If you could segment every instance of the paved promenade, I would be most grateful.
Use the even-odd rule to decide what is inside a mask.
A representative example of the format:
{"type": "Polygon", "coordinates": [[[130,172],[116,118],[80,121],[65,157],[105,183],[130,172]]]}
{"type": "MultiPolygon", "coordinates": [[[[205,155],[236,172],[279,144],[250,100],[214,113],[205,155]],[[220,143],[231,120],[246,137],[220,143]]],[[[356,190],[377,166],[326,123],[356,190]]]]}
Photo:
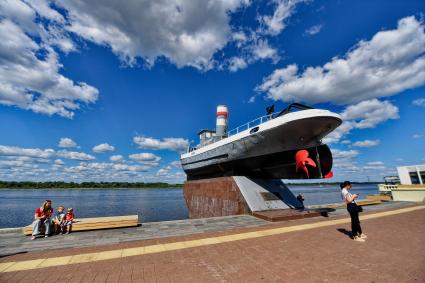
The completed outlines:
{"type": "Polygon", "coordinates": [[[425,282],[425,247],[423,243],[425,232],[425,205],[386,209],[384,211],[376,209],[363,214],[361,218],[363,228],[368,235],[367,243],[354,242],[348,237],[349,219],[340,213],[334,217],[298,220],[285,223],[257,225],[250,228],[236,228],[229,230],[121,243],[113,245],[106,245],[24,253],[0,258],[0,282],[7,282],[132,282],[305,282],[425,282]]]}
{"type": "Polygon", "coordinates": [[[0,256],[43,250],[57,249],[59,247],[67,248],[82,247],[89,247],[120,243],[139,240],[155,239],[167,237],[189,235],[208,232],[214,232],[223,231],[246,227],[257,227],[269,224],[269,222],[247,215],[241,215],[237,216],[219,217],[200,219],[190,219],[171,221],[143,223],[141,226],[137,227],[80,232],[72,233],[68,235],[56,236],[49,237],[48,239],[41,238],[30,242],[28,237],[23,236],[21,232],[0,234],[0,256]]]}

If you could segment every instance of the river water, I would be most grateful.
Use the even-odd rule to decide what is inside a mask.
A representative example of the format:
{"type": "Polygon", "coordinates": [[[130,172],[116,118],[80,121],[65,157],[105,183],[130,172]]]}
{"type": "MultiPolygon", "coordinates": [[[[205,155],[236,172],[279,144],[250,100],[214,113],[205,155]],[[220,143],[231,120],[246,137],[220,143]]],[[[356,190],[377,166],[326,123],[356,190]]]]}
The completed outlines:
{"type": "MultiPolygon", "coordinates": [[[[69,190],[58,189],[40,190],[0,190],[0,228],[20,227],[31,224],[35,210],[46,199],[52,199],[54,208],[60,205],[67,207],[73,207],[77,217],[92,217],[113,216],[137,214],[142,222],[174,220],[188,218],[188,211],[183,196],[183,190],[179,188],[163,188],[159,189],[106,189],[84,190],[75,189],[69,190]]],[[[301,186],[289,186],[292,192],[296,195],[300,193],[304,195],[306,205],[331,203],[340,202],[340,188],[336,185],[317,186],[307,185],[301,186]]],[[[364,198],[369,194],[378,194],[377,185],[364,184],[354,185],[352,191],[360,194],[360,198],[364,198]]]]}

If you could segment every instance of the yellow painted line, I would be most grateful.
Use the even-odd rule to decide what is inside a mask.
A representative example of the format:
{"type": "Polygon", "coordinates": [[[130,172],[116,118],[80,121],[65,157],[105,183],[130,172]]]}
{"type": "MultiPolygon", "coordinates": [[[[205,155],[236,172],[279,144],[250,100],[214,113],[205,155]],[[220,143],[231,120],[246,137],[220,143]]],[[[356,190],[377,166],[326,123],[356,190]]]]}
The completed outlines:
{"type": "Polygon", "coordinates": [[[146,246],[144,251],[143,254],[158,253],[166,251],[166,250],[163,244],[158,244],[156,245],[146,246]]]}
{"type": "Polygon", "coordinates": [[[26,270],[35,269],[46,259],[37,259],[35,260],[30,260],[18,262],[16,262],[12,265],[5,269],[3,272],[8,272],[26,270]]]}
{"type": "Polygon", "coordinates": [[[0,272],[2,272],[12,265],[16,263],[14,262],[7,262],[5,263],[0,263],[0,272]]]}
{"type": "Polygon", "coordinates": [[[169,251],[178,250],[186,248],[185,244],[183,243],[185,242],[177,242],[173,243],[170,243],[164,244],[165,248],[169,251]]]}
{"type": "Polygon", "coordinates": [[[98,255],[100,255],[100,253],[87,253],[85,254],[81,254],[72,256],[69,262],[69,264],[73,264],[89,262],[98,260],[98,255]]]}
{"type": "Polygon", "coordinates": [[[36,267],[38,268],[42,268],[49,267],[66,265],[69,263],[70,263],[72,256],[65,256],[63,257],[47,258],[41,263],[36,267]]]}
{"type": "MultiPolygon", "coordinates": [[[[350,218],[339,219],[299,225],[262,230],[251,232],[240,233],[229,235],[177,242],[130,248],[90,253],[59,257],[20,261],[16,262],[10,262],[0,263],[0,273],[7,272],[20,271],[67,265],[81,263],[93,262],[112,259],[118,259],[126,257],[137,256],[148,254],[152,254],[201,246],[206,246],[223,243],[264,237],[292,232],[307,230],[317,228],[330,226],[347,223],[350,223],[350,218]]],[[[425,209],[425,205],[423,205],[376,213],[366,215],[361,217],[361,220],[367,220],[425,209]]]]}
{"type": "Polygon", "coordinates": [[[135,248],[131,248],[123,249],[122,253],[122,257],[136,256],[139,255],[144,254],[145,247],[137,247],[135,248]]]}

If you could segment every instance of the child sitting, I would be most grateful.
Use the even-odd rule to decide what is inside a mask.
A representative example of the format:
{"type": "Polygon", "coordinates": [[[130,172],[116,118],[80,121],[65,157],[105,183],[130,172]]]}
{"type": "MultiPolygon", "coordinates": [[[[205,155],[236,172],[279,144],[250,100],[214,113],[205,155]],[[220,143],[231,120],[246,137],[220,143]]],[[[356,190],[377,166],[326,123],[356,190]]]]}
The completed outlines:
{"type": "Polygon", "coordinates": [[[55,214],[53,221],[54,225],[54,229],[56,234],[60,232],[60,234],[63,234],[64,223],[65,217],[64,206],[60,206],[57,208],[57,212],[55,214]]]}
{"type": "Polygon", "coordinates": [[[68,208],[67,211],[66,216],[65,214],[64,226],[66,226],[67,234],[69,234],[71,232],[72,228],[72,224],[75,217],[75,216],[73,212],[73,208],[68,208]]]}

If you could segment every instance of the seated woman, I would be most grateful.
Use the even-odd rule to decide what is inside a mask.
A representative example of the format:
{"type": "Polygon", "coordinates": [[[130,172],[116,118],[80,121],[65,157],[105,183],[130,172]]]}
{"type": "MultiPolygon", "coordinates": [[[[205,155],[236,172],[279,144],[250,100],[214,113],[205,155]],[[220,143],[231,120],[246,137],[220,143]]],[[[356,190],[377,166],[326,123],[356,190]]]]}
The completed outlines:
{"type": "Polygon", "coordinates": [[[45,227],[45,237],[49,237],[50,233],[50,227],[52,222],[51,217],[53,213],[53,211],[52,204],[50,200],[47,200],[43,202],[42,206],[36,209],[34,216],[34,221],[32,224],[32,235],[31,240],[35,240],[36,236],[40,234],[40,229],[43,224],[45,227]]]}

